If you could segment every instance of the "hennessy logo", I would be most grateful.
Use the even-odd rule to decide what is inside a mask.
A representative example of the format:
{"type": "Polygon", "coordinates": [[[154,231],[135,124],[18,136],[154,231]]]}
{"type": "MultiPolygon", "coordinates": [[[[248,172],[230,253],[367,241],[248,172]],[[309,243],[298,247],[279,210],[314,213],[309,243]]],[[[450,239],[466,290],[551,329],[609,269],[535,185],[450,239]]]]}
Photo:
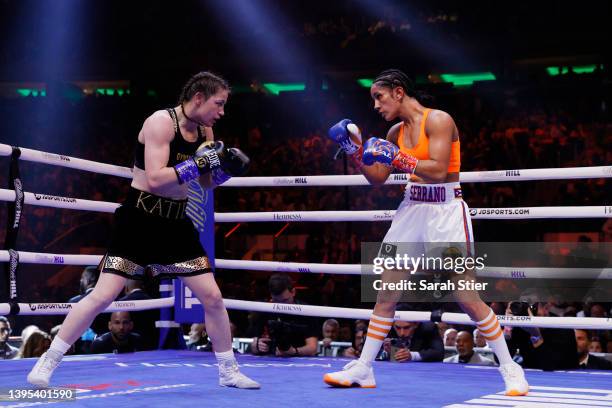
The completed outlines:
{"type": "Polygon", "coordinates": [[[183,214],[187,203],[177,202],[152,195],[145,192],[140,192],[139,196],[136,202],[136,208],[144,211],[149,214],[171,219],[181,219],[183,214]]]}

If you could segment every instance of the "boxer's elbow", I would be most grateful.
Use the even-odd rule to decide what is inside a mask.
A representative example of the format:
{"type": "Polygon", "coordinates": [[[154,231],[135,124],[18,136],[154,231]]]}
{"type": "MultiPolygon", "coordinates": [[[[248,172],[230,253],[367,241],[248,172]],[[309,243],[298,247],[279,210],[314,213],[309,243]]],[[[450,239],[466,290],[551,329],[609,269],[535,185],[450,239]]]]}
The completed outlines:
{"type": "Polygon", "coordinates": [[[391,169],[379,163],[376,163],[371,166],[362,166],[362,172],[365,177],[371,185],[378,186],[384,184],[388,178],[391,172],[391,169]]]}
{"type": "Polygon", "coordinates": [[[156,170],[154,171],[147,171],[146,174],[147,183],[150,189],[154,192],[162,189],[170,184],[179,182],[178,181],[175,171],[169,172],[165,172],[156,170]]]}
{"type": "Polygon", "coordinates": [[[375,186],[379,186],[385,183],[385,182],[387,178],[379,175],[365,175],[366,178],[371,185],[375,186]]]}
{"type": "Polygon", "coordinates": [[[432,167],[432,165],[427,166],[427,163],[423,163],[422,169],[419,169],[420,161],[415,170],[415,175],[416,175],[431,183],[443,183],[447,180],[448,174],[448,165],[444,165],[443,163],[435,163],[432,167]]]}

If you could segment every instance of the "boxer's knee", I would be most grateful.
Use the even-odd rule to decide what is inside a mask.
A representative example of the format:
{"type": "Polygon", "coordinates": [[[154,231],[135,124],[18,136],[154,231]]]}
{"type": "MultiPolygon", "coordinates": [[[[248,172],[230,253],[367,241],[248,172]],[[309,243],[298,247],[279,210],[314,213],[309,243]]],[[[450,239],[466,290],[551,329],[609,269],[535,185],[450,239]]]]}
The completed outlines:
{"type": "Polygon", "coordinates": [[[222,295],[218,287],[210,289],[204,297],[203,301],[205,309],[213,310],[217,310],[223,308],[223,300],[222,295]]]}

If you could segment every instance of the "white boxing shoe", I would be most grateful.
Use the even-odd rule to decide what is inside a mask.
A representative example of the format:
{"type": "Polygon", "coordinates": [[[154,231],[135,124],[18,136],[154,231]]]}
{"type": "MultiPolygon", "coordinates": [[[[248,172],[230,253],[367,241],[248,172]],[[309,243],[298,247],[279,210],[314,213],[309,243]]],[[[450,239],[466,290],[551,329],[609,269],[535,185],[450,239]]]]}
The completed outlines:
{"type": "Polygon", "coordinates": [[[325,383],[334,387],[350,387],[371,388],[375,388],[376,384],[372,367],[370,367],[358,360],[354,360],[344,366],[342,371],[325,374],[323,379],[325,383]]]}
{"type": "Polygon", "coordinates": [[[237,362],[235,361],[223,362],[219,362],[219,385],[226,387],[233,387],[241,389],[259,389],[261,385],[240,372],[237,362]]]}
{"type": "Polygon", "coordinates": [[[499,370],[504,380],[506,389],[505,390],[505,395],[510,396],[522,396],[527,395],[529,388],[528,382],[526,380],[522,367],[518,364],[512,361],[511,363],[500,365],[499,370]]]}
{"type": "Polygon", "coordinates": [[[59,358],[53,358],[49,356],[49,352],[44,352],[41,356],[37,361],[35,365],[27,376],[27,380],[29,383],[38,387],[46,387],[49,385],[50,379],[54,371],[57,367],[61,361],[61,357],[59,358]]]}

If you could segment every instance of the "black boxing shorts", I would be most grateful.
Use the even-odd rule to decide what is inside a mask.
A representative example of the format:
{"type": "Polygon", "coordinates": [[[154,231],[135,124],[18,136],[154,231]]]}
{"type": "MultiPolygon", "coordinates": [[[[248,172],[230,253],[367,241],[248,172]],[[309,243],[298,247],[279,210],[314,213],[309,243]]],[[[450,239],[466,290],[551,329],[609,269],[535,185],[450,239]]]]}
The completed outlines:
{"type": "Polygon", "coordinates": [[[127,199],[114,213],[112,234],[109,246],[99,266],[101,272],[116,274],[131,279],[142,279],[146,276],[168,278],[199,275],[213,271],[207,255],[200,243],[198,233],[186,214],[187,200],[174,200],[159,196],[130,187],[127,199]]]}

